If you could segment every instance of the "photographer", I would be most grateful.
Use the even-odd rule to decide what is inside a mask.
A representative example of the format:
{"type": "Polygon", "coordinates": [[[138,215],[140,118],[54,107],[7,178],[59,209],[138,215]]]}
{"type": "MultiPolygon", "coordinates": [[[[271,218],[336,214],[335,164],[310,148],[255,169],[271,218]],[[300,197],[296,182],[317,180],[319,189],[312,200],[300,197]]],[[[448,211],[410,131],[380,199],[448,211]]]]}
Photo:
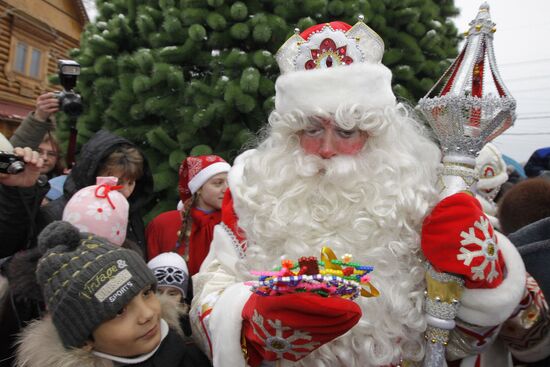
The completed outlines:
{"type": "Polygon", "coordinates": [[[34,231],[36,216],[38,212],[39,205],[49,188],[47,181],[39,180],[40,174],[40,170],[43,165],[43,160],[38,153],[28,148],[15,148],[12,153],[21,158],[25,163],[25,170],[17,174],[12,174],[0,173],[0,237],[2,240],[2,246],[0,246],[0,258],[10,256],[16,252],[27,247],[27,243],[29,239],[34,231]]]}
{"type": "Polygon", "coordinates": [[[59,101],[53,92],[47,92],[37,97],[35,111],[28,114],[14,133],[10,140],[10,141],[14,147],[29,147],[34,150],[38,149],[47,133],[55,129],[55,123],[52,117],[53,114],[59,111],[59,101]]]}
{"type": "Polygon", "coordinates": [[[39,208],[39,204],[49,188],[46,180],[40,180],[42,167],[44,162],[39,153],[28,148],[16,148],[12,150],[11,144],[0,134],[0,149],[4,156],[13,154],[21,159],[24,163],[24,170],[15,174],[0,173],[0,281],[3,285],[0,290],[0,356],[0,365],[9,365],[14,351],[15,336],[22,326],[23,322],[39,316],[40,304],[41,299],[38,287],[34,287],[34,258],[40,257],[34,255],[33,251],[26,250],[28,242],[34,231],[35,219],[39,208]],[[13,281],[17,277],[17,282],[13,281]]]}

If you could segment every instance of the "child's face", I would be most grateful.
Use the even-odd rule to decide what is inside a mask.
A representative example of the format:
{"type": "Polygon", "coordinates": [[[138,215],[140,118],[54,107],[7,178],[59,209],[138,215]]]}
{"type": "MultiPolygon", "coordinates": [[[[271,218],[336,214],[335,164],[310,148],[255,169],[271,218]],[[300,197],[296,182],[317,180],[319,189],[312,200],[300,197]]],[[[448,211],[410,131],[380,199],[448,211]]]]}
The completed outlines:
{"type": "Polygon", "coordinates": [[[157,290],[157,293],[168,296],[173,299],[178,303],[181,303],[183,298],[181,291],[178,288],[170,286],[159,286],[157,290]]]}
{"type": "Polygon", "coordinates": [[[147,287],[131,300],[119,313],[115,318],[104,322],[92,332],[93,340],[89,342],[94,350],[116,356],[123,357],[129,357],[136,356],[151,352],[160,342],[161,338],[160,321],[161,307],[159,302],[152,287],[147,287]]]}
{"type": "Polygon", "coordinates": [[[120,191],[124,196],[127,200],[130,197],[133,192],[135,188],[136,183],[135,180],[131,180],[123,178],[119,178],[118,183],[118,184],[123,186],[123,187],[120,191]]]}
{"type": "Polygon", "coordinates": [[[127,199],[130,197],[134,190],[136,185],[136,179],[129,179],[125,177],[125,173],[120,169],[115,169],[113,170],[101,170],[98,172],[98,176],[113,176],[118,178],[118,185],[124,186],[118,191],[127,199]]]}
{"type": "Polygon", "coordinates": [[[210,178],[204,185],[203,185],[199,191],[198,205],[201,209],[208,210],[220,210],[222,205],[224,194],[227,188],[227,173],[220,173],[210,178]]]}

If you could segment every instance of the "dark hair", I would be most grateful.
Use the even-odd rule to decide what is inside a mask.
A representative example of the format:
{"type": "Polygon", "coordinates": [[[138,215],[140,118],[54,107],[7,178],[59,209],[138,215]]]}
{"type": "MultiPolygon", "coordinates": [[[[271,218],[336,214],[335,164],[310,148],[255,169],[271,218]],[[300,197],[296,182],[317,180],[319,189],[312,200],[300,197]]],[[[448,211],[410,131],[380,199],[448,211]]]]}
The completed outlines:
{"type": "Polygon", "coordinates": [[[118,147],[102,161],[97,171],[97,174],[106,175],[111,175],[115,172],[119,171],[122,172],[122,178],[136,181],[143,176],[143,166],[144,158],[138,149],[130,145],[122,145],[118,147]]]}
{"type": "Polygon", "coordinates": [[[550,216],[550,180],[545,178],[530,178],[516,184],[506,192],[499,203],[498,216],[502,232],[506,234],[512,233],[525,226],[539,220],[550,216]]]}

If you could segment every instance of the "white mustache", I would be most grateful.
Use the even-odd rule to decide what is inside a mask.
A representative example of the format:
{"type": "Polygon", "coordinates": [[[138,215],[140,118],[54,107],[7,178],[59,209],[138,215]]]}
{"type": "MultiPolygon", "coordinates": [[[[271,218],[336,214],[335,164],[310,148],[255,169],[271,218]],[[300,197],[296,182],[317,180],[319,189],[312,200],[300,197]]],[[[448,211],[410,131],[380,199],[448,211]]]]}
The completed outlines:
{"type": "Polygon", "coordinates": [[[295,158],[297,169],[297,173],[299,176],[306,177],[323,176],[326,180],[331,180],[344,178],[350,174],[357,171],[359,164],[359,160],[362,159],[361,155],[349,156],[351,155],[341,155],[328,159],[324,159],[315,155],[307,155],[300,152],[295,158]]]}

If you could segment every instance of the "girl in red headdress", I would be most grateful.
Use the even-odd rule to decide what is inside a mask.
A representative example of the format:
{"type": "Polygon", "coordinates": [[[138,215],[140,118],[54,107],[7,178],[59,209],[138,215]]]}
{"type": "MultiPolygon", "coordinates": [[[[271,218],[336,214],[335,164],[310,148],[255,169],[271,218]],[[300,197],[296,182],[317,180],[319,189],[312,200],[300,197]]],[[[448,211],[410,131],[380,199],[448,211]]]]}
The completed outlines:
{"type": "Polygon", "coordinates": [[[227,187],[227,173],[231,166],[220,157],[215,155],[205,155],[207,156],[188,157],[182,163],[179,173],[179,183],[178,187],[182,205],[176,210],[162,213],[150,222],[146,230],[148,258],[152,259],[160,253],[173,251],[178,253],[184,257],[188,263],[190,277],[198,272],[202,262],[209,252],[214,226],[221,221],[221,208],[223,197],[227,187]]]}

